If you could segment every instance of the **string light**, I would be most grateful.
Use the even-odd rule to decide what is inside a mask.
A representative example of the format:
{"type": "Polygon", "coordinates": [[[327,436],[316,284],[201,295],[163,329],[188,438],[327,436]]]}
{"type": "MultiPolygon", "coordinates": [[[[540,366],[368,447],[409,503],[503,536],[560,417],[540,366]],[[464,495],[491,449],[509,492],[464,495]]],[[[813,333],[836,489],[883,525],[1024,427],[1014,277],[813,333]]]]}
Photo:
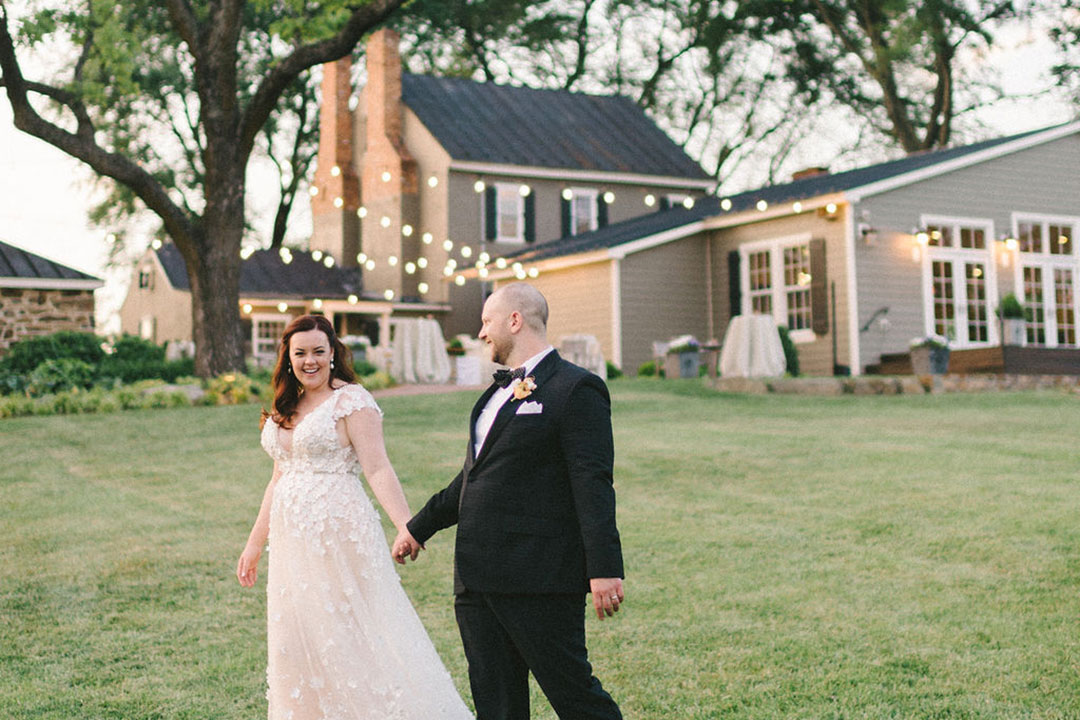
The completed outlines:
{"type": "Polygon", "coordinates": [[[396,255],[392,255],[388,257],[388,264],[392,267],[396,266],[398,263],[398,258],[396,255]]]}
{"type": "Polygon", "coordinates": [[[651,194],[647,194],[644,199],[644,204],[649,207],[653,207],[656,202],[655,196],[651,194]]]}
{"type": "Polygon", "coordinates": [[[405,269],[406,273],[410,274],[410,275],[415,273],[417,268],[415,262],[409,262],[405,264],[405,269]]]}
{"type": "Polygon", "coordinates": [[[481,180],[477,180],[474,184],[473,188],[476,193],[482,193],[486,188],[485,183],[481,180]]]}
{"type": "Polygon", "coordinates": [[[429,177],[428,182],[429,187],[434,188],[438,185],[438,178],[434,175],[429,177]]]}
{"type": "Polygon", "coordinates": [[[527,274],[530,278],[534,278],[538,277],[540,271],[536,268],[534,267],[529,269],[527,274]]]}
{"type": "Polygon", "coordinates": [[[573,199],[573,193],[572,189],[568,188],[564,188],[562,191],[561,196],[563,199],[569,201],[573,199]]]}
{"type": "Polygon", "coordinates": [[[453,273],[453,268],[446,266],[448,267],[444,267],[443,274],[448,277],[452,275],[453,273]]]}
{"type": "Polygon", "coordinates": [[[428,261],[426,257],[421,257],[417,259],[417,266],[422,269],[426,268],[428,264],[428,261]]]}
{"type": "Polygon", "coordinates": [[[615,194],[610,191],[606,191],[603,196],[604,202],[608,204],[612,204],[615,199],[615,194]]]}
{"type": "Polygon", "coordinates": [[[252,311],[252,305],[249,303],[245,303],[242,308],[244,313],[249,315],[252,311]]]}
{"type": "Polygon", "coordinates": [[[505,269],[507,265],[506,259],[501,257],[496,260],[496,265],[498,269],[505,269]]]}
{"type": "Polygon", "coordinates": [[[764,200],[759,200],[756,204],[757,210],[764,212],[768,207],[768,203],[764,200]]]}
{"type": "Polygon", "coordinates": [[[368,257],[366,253],[360,252],[357,256],[357,262],[362,265],[367,261],[368,257]]]}
{"type": "Polygon", "coordinates": [[[391,179],[391,174],[389,171],[385,171],[381,174],[381,178],[383,182],[389,182],[391,179]]]}
{"type": "Polygon", "coordinates": [[[330,268],[336,263],[333,257],[328,255],[323,258],[323,263],[325,267],[330,268]]]}
{"type": "Polygon", "coordinates": [[[454,280],[455,284],[458,286],[462,286],[465,284],[465,280],[464,276],[460,275],[457,275],[454,280]]]}
{"type": "Polygon", "coordinates": [[[277,305],[277,308],[280,313],[284,313],[288,310],[288,306],[286,302],[282,302],[277,305]]]}
{"type": "Polygon", "coordinates": [[[371,271],[375,269],[376,264],[373,259],[368,259],[364,266],[366,270],[371,271]]]}
{"type": "Polygon", "coordinates": [[[323,301],[321,299],[317,298],[313,300],[313,307],[316,309],[322,309],[323,305],[323,301]]]}
{"type": "Polygon", "coordinates": [[[457,261],[455,259],[451,258],[447,260],[447,267],[449,267],[452,269],[456,269],[457,265],[457,261]]]}
{"type": "Polygon", "coordinates": [[[339,166],[335,165],[330,169],[330,174],[335,177],[339,176],[341,174],[341,170],[339,166]]]}
{"type": "Polygon", "coordinates": [[[721,202],[721,209],[725,211],[729,211],[732,206],[732,201],[728,198],[724,198],[721,202]]]}
{"type": "Polygon", "coordinates": [[[479,255],[479,261],[486,264],[486,263],[490,262],[490,255],[485,251],[479,255]]]}
{"type": "Polygon", "coordinates": [[[394,291],[391,289],[386,289],[383,294],[385,299],[389,301],[393,300],[394,296],[394,291]]]}
{"type": "Polygon", "coordinates": [[[487,278],[489,274],[489,270],[485,267],[481,267],[478,272],[480,277],[483,278],[487,278]]]}
{"type": "Polygon", "coordinates": [[[418,291],[422,294],[428,293],[429,287],[426,282],[420,282],[417,287],[418,287],[418,291]]]}
{"type": "Polygon", "coordinates": [[[402,234],[406,237],[410,237],[413,233],[413,227],[407,224],[402,227],[402,234]]]}
{"type": "Polygon", "coordinates": [[[161,240],[157,238],[152,240],[151,245],[154,250],[159,250],[163,245],[161,240]]]}
{"type": "Polygon", "coordinates": [[[519,193],[521,197],[527,197],[531,193],[531,189],[527,184],[522,184],[519,188],[519,193]]]}
{"type": "Polygon", "coordinates": [[[467,246],[462,246],[460,252],[462,257],[467,258],[471,257],[472,251],[471,247],[467,246]]]}
{"type": "Polygon", "coordinates": [[[445,251],[449,252],[453,250],[453,243],[449,238],[443,242],[443,247],[445,251]]]}
{"type": "Polygon", "coordinates": [[[335,208],[339,208],[343,207],[343,199],[340,197],[335,197],[333,204],[335,208]]]}
{"type": "Polygon", "coordinates": [[[350,294],[347,299],[349,303],[355,305],[358,301],[358,297],[354,294],[350,294]]]}
{"type": "Polygon", "coordinates": [[[792,206],[794,213],[798,214],[802,212],[802,203],[798,201],[795,201],[792,206]]]}
{"type": "Polygon", "coordinates": [[[695,203],[693,197],[685,197],[682,203],[685,209],[692,209],[695,203]]]}
{"type": "Polygon", "coordinates": [[[429,232],[425,232],[422,236],[422,240],[424,244],[430,244],[433,240],[433,235],[429,232]]]}
{"type": "Polygon", "coordinates": [[[318,187],[313,185],[314,186],[311,186],[309,190],[309,194],[313,197],[317,196],[319,192],[318,187]]]}
{"type": "Polygon", "coordinates": [[[367,208],[362,206],[357,209],[357,216],[362,219],[367,216],[367,208]]]}
{"type": "Polygon", "coordinates": [[[317,262],[321,260],[324,254],[319,250],[313,250],[311,254],[312,259],[317,262]]]}
{"type": "Polygon", "coordinates": [[[391,219],[387,216],[383,216],[380,221],[380,225],[384,228],[388,228],[391,223],[391,219]]]}

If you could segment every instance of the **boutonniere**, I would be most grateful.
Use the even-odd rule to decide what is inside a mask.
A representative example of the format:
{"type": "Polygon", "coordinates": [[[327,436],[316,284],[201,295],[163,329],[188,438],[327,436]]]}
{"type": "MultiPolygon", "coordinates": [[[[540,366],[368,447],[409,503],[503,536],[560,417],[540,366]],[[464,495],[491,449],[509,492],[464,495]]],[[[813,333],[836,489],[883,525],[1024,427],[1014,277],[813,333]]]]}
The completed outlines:
{"type": "Polygon", "coordinates": [[[514,400],[521,400],[528,397],[537,387],[533,376],[529,376],[515,381],[512,388],[514,400]]]}

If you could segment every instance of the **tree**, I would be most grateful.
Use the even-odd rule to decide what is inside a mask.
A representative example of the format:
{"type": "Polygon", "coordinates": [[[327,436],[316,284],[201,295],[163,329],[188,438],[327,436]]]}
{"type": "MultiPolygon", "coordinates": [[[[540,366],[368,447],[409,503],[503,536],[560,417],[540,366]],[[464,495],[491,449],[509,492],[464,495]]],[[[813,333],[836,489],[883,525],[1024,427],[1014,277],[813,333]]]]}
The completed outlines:
{"type": "Polygon", "coordinates": [[[243,344],[238,305],[241,241],[244,233],[245,173],[259,136],[273,113],[296,92],[298,79],[311,68],[350,54],[363,35],[395,12],[403,0],[332,1],[316,4],[300,0],[165,0],[127,0],[123,3],[85,0],[75,8],[64,2],[17,18],[7,1],[0,0],[0,78],[12,108],[16,127],[66,152],[115,184],[114,199],[130,206],[138,202],[154,213],[183,256],[190,280],[197,373],[206,376],[244,367],[243,344]],[[40,43],[64,44],[74,54],[70,77],[38,81],[25,79],[19,57],[40,43]]]}
{"type": "Polygon", "coordinates": [[[1060,86],[1070,93],[1076,104],[1080,107],[1080,0],[1051,0],[1047,4],[1051,15],[1056,19],[1050,24],[1049,32],[1052,39],[1058,45],[1060,62],[1053,67],[1053,72],[1060,86]]]}
{"type": "Polygon", "coordinates": [[[751,12],[760,19],[754,34],[761,38],[785,38],[791,48],[787,74],[810,105],[833,97],[909,153],[949,145],[954,118],[999,93],[992,87],[973,82],[957,59],[961,52],[990,45],[994,23],[1013,14],[1011,0],[761,0],[750,0],[751,12]]]}

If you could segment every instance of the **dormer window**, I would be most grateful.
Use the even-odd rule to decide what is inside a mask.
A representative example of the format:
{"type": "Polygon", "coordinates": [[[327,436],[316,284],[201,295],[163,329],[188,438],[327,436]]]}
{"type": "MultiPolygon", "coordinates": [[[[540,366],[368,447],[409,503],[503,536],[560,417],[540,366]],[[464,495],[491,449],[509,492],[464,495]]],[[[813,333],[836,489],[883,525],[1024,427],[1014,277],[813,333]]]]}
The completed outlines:
{"type": "Polygon", "coordinates": [[[153,274],[151,268],[144,268],[139,270],[138,281],[138,287],[141,289],[153,289],[153,274]]]}

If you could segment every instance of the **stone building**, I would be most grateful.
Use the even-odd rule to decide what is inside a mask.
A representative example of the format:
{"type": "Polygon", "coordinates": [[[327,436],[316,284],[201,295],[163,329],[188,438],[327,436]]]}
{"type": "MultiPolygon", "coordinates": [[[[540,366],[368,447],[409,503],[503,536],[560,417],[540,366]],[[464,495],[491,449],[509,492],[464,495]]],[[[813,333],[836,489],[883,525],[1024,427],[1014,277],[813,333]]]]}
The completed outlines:
{"type": "Polygon", "coordinates": [[[99,279],[0,241],[0,355],[13,344],[23,338],[66,330],[92,332],[94,328],[94,290],[103,286],[103,282],[99,279]]]}

